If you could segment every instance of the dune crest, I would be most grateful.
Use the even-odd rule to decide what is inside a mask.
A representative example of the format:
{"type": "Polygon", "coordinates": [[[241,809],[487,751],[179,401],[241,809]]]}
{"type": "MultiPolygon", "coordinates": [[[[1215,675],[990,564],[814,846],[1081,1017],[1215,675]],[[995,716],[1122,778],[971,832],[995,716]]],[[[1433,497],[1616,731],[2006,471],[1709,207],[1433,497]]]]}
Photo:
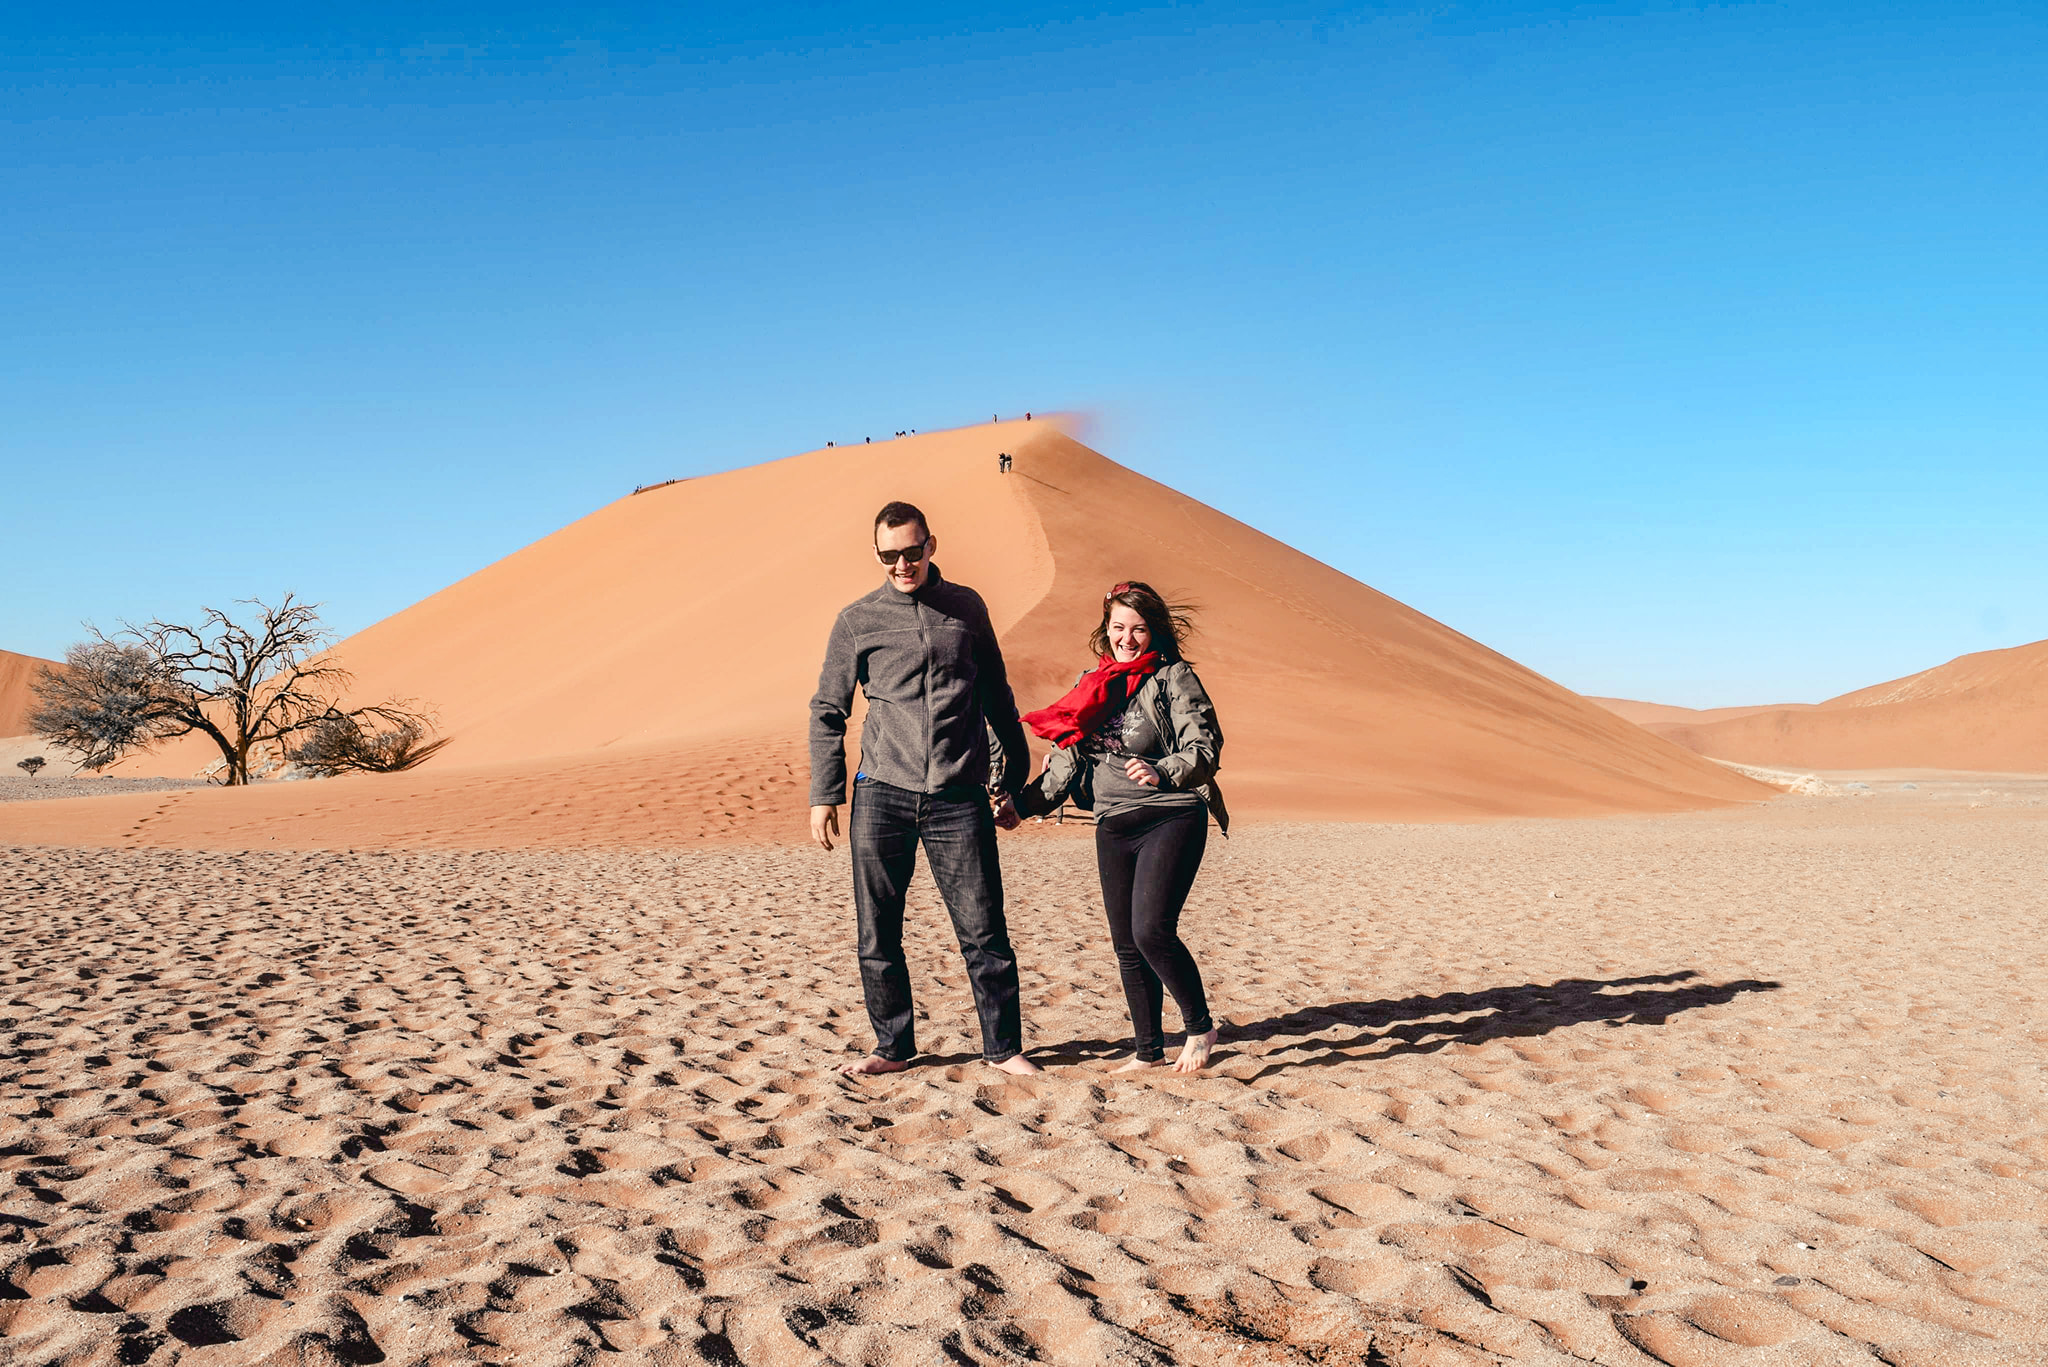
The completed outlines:
{"type": "MultiPolygon", "coordinates": [[[[1668,811],[1763,799],[1770,790],[1674,747],[1441,624],[1221,513],[1106,459],[1045,421],[996,424],[805,455],[650,489],[621,499],[339,644],[336,653],[357,678],[356,699],[402,696],[432,707],[451,743],[427,768],[404,775],[39,804],[0,814],[0,834],[24,841],[137,843],[213,847],[655,845],[701,838],[792,838],[801,828],[805,710],[834,613],[880,581],[868,550],[869,518],[889,498],[914,500],[930,515],[942,572],[981,591],[999,631],[1022,707],[1049,702],[1088,663],[1084,641],[1112,581],[1137,577],[1199,605],[1203,632],[1190,650],[1219,705],[1228,738],[1223,778],[1239,815],[1256,818],[1425,819],[1668,811]],[[1016,456],[1012,474],[998,473],[998,452],[1016,456]]],[[[190,740],[120,768],[187,777],[214,757],[190,740]]]]}

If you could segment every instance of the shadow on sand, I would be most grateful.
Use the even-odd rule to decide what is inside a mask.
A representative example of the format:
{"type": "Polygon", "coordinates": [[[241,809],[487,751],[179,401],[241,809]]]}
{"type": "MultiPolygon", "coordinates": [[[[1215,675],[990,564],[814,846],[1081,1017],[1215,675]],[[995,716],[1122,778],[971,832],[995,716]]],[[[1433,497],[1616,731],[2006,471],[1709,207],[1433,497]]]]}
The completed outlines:
{"type": "MultiPolygon", "coordinates": [[[[1707,984],[1692,970],[1604,980],[1576,978],[1388,1000],[1343,1002],[1303,1008],[1242,1025],[1223,1024],[1211,1068],[1256,1056],[1267,1065],[1254,1074],[1228,1073],[1240,1081],[1255,1082],[1275,1072],[1439,1051],[1451,1045],[1540,1036],[1560,1028],[1589,1023],[1660,1025],[1681,1012],[1725,1004],[1745,994],[1778,990],[1781,984],[1760,979],[1707,984]],[[1255,1052],[1245,1046],[1268,1044],[1255,1052]]],[[[1128,1054],[1130,1041],[1076,1040],[1031,1051],[1040,1064],[1076,1063],[1128,1054]]],[[[1178,1044],[1169,1040],[1169,1059],[1178,1044]]]]}

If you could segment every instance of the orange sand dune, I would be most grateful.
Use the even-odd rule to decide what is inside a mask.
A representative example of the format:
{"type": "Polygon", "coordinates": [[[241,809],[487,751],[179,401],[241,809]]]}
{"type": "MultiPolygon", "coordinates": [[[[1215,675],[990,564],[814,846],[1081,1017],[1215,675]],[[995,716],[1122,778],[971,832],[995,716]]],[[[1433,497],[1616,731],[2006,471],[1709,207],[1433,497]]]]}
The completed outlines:
{"type": "Polygon", "coordinates": [[[1914,675],[1845,694],[1817,705],[1723,710],[1730,715],[1703,714],[1701,720],[1661,719],[1646,721],[1649,730],[1703,755],[1760,765],[1826,769],[1916,768],[2048,773],[2048,640],[2012,648],[1971,654],[1914,675]]]}
{"type": "Polygon", "coordinates": [[[1813,704],[1766,704],[1705,709],[1696,709],[1636,700],[1586,695],[1588,700],[1638,725],[1695,725],[1775,710],[1809,710],[1813,704]]]}
{"type": "MultiPolygon", "coordinates": [[[[1049,702],[1087,662],[1083,642],[1111,581],[1139,577],[1199,605],[1204,633],[1191,651],[1218,702],[1228,741],[1223,779],[1239,815],[1255,818],[1424,819],[1665,811],[1760,799],[1769,791],[1672,746],[1440,624],[1226,516],[1117,465],[1043,422],[1001,424],[817,452],[629,496],[343,642],[337,649],[364,699],[396,694],[432,705],[452,743],[416,775],[28,804],[0,812],[0,840],[134,843],[217,848],[401,845],[657,844],[715,835],[789,838],[802,826],[805,709],[834,612],[880,581],[868,542],[871,513],[891,496],[917,501],[931,516],[943,570],[987,597],[1024,707],[1049,702]],[[1015,453],[1015,473],[998,474],[996,454],[1015,453]]],[[[212,755],[192,744],[154,758],[159,771],[189,775],[212,755]]]]}
{"type": "Polygon", "coordinates": [[[33,702],[29,688],[44,667],[59,667],[53,662],[0,649],[0,737],[26,735],[29,731],[26,719],[33,702]]]}

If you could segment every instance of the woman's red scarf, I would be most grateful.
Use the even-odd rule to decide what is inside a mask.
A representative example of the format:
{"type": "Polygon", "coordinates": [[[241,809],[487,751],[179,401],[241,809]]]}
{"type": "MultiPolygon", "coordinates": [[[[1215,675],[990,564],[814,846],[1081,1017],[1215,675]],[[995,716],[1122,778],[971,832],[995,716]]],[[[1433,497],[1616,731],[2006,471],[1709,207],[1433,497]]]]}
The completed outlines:
{"type": "Polygon", "coordinates": [[[1149,651],[1127,662],[1120,662],[1109,656],[1102,656],[1096,669],[1084,675],[1066,695],[1051,705],[1024,715],[1021,720],[1037,734],[1063,749],[1071,746],[1088,734],[1111,709],[1134,695],[1140,682],[1159,668],[1162,660],[1156,651],[1149,651]]]}

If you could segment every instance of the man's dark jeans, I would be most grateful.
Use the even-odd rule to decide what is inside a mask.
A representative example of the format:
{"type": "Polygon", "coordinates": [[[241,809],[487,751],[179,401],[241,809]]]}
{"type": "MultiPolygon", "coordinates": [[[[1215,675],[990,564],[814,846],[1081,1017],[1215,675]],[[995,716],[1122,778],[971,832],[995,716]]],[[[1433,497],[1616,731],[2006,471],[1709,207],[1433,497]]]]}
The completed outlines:
{"type": "Polygon", "coordinates": [[[929,860],[933,878],[948,908],[967,969],[981,1027],[984,1058],[997,1063],[1022,1053],[1018,972],[1006,925],[995,827],[988,801],[978,790],[934,795],[911,792],[861,775],[854,786],[849,832],[858,919],[858,949],[865,1000],[876,1037],[877,1056],[906,1063],[917,1054],[911,984],[901,940],[905,900],[921,840],[929,860]]]}

